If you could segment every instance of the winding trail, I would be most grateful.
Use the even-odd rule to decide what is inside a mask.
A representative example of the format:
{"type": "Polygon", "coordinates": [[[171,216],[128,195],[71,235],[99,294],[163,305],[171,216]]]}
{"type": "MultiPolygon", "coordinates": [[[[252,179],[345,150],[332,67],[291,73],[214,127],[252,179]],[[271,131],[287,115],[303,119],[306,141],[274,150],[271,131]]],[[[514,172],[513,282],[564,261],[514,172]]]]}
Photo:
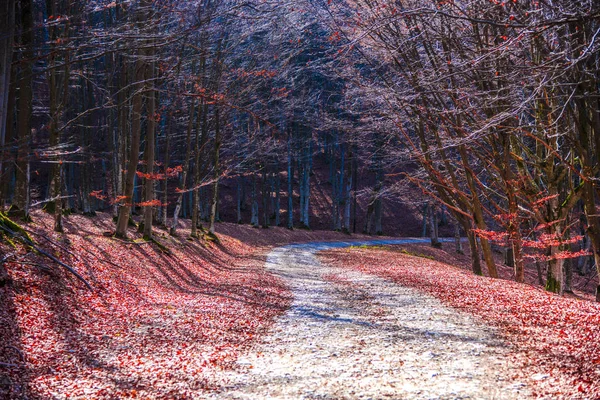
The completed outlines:
{"type": "Polygon", "coordinates": [[[373,245],[419,243],[424,239],[404,239],[361,242],[315,243],[280,247],[269,253],[267,269],[287,282],[294,296],[292,308],[278,319],[265,337],[244,357],[238,360],[239,369],[227,373],[228,385],[212,398],[245,399],[382,399],[523,399],[530,396],[526,384],[511,380],[516,367],[510,364],[509,350],[498,336],[495,330],[458,311],[448,308],[432,297],[372,275],[322,265],[314,255],[318,251],[355,245],[373,245]]]}

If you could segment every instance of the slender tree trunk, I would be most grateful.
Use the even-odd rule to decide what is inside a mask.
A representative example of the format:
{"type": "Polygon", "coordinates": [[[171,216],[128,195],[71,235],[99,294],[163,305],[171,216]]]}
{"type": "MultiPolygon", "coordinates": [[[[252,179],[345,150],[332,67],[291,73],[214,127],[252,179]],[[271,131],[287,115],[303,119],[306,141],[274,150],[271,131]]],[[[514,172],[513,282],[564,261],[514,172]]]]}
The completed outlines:
{"type": "Polygon", "coordinates": [[[287,152],[288,152],[287,176],[288,192],[288,218],[287,225],[288,229],[293,229],[294,225],[293,212],[293,175],[294,173],[293,168],[293,164],[291,144],[291,130],[288,134],[287,152]]]}
{"type": "Polygon", "coordinates": [[[343,231],[348,234],[349,234],[351,230],[350,226],[351,218],[351,207],[352,205],[351,198],[353,195],[353,187],[352,185],[354,180],[353,176],[354,172],[351,167],[352,163],[350,163],[350,168],[351,170],[347,180],[346,187],[344,206],[344,214],[343,231]]]}
{"type": "Polygon", "coordinates": [[[263,218],[262,228],[266,230],[269,226],[269,212],[268,207],[269,197],[268,184],[267,175],[268,177],[267,169],[267,165],[264,165],[262,172],[262,196],[263,214],[263,218]]]}
{"type": "Polygon", "coordinates": [[[279,168],[279,160],[277,163],[277,168],[275,178],[275,189],[276,193],[275,202],[275,226],[280,226],[281,224],[280,217],[281,219],[281,178],[279,168]]]}
{"type": "Polygon", "coordinates": [[[542,268],[541,262],[538,260],[536,260],[535,263],[537,272],[538,280],[539,285],[544,286],[544,282],[542,268]]]}
{"type": "Polygon", "coordinates": [[[219,161],[221,141],[220,126],[219,110],[218,105],[215,109],[215,133],[214,156],[214,183],[209,226],[209,233],[213,235],[215,234],[215,223],[217,216],[217,207],[218,203],[220,174],[219,161]]]}
{"type": "Polygon", "coordinates": [[[520,236],[520,232],[516,232],[517,237],[512,240],[512,250],[514,261],[513,263],[514,265],[515,281],[523,283],[525,280],[524,272],[525,268],[524,263],[522,241],[520,236]]]}
{"type": "Polygon", "coordinates": [[[256,174],[253,174],[252,181],[251,199],[252,203],[251,216],[251,224],[254,228],[259,226],[259,210],[257,198],[256,194],[256,174]]]}
{"type": "Polygon", "coordinates": [[[441,248],[441,242],[439,241],[437,224],[438,224],[437,216],[436,212],[435,207],[431,206],[430,209],[429,217],[430,225],[430,234],[431,246],[435,247],[436,248],[441,248]]]}
{"type": "Polygon", "coordinates": [[[378,197],[375,203],[374,211],[375,223],[375,234],[377,235],[381,235],[383,234],[382,223],[383,207],[382,202],[382,198],[378,197]]]}
{"type": "Polygon", "coordinates": [[[21,0],[21,29],[22,33],[21,38],[20,45],[23,49],[21,60],[21,64],[19,81],[18,124],[18,132],[15,191],[11,209],[17,212],[18,216],[26,220],[30,219],[28,211],[29,207],[29,156],[31,136],[32,90],[33,68],[32,70],[33,48],[33,0],[21,0]]]}
{"type": "MultiPolygon", "coordinates": [[[[57,168],[53,191],[53,196],[55,199],[54,221],[55,219],[54,230],[57,232],[63,232],[63,223],[62,219],[63,209],[63,202],[62,198],[65,172],[61,156],[60,161],[57,165],[57,168]]],[[[61,109],[66,107],[69,91],[69,80],[70,68],[69,57],[67,53],[64,60],[65,66],[64,73],[62,102],[61,109]]],[[[57,109],[56,120],[55,124],[58,122],[59,116],[62,111],[57,109]]],[[[56,135],[57,145],[61,134],[57,132],[56,135]]]]}
{"type": "Polygon", "coordinates": [[[471,255],[472,263],[472,270],[474,274],[479,275],[483,275],[482,267],[480,261],[479,248],[477,244],[477,239],[474,233],[468,225],[464,228],[467,233],[471,255]]]}
{"type": "Polygon", "coordinates": [[[187,176],[189,172],[189,167],[191,155],[191,139],[195,108],[195,100],[192,99],[189,110],[189,117],[187,129],[186,147],[186,151],[182,174],[180,185],[180,192],[177,199],[170,230],[170,235],[175,235],[177,227],[179,215],[181,211],[187,180],[187,176]]]}
{"type": "Polygon", "coordinates": [[[4,5],[0,7],[0,210],[3,211],[5,201],[4,178],[5,172],[4,161],[6,149],[7,138],[6,131],[13,127],[8,127],[8,114],[13,111],[8,108],[9,104],[9,99],[13,53],[13,49],[15,22],[15,0],[6,0],[4,5]]]}
{"type": "MultiPolygon", "coordinates": [[[[139,156],[141,133],[141,125],[143,98],[143,82],[145,75],[145,64],[144,57],[146,52],[142,49],[138,49],[134,76],[135,82],[132,86],[134,92],[132,100],[131,135],[129,160],[125,180],[124,203],[120,208],[117,222],[116,233],[116,237],[126,238],[130,216],[130,212],[134,203],[134,190],[137,167],[139,163],[139,156]]],[[[140,21],[144,17],[140,15],[140,21]]]]}
{"type": "Polygon", "coordinates": [[[458,223],[456,223],[454,227],[455,229],[455,236],[454,234],[455,240],[455,249],[456,253],[460,254],[464,254],[462,242],[460,234],[460,227],[458,223]]]}
{"type": "MultiPolygon", "coordinates": [[[[565,259],[564,262],[564,274],[565,278],[564,283],[564,292],[569,293],[573,293],[572,285],[573,273],[573,264],[575,260],[571,258],[572,259],[565,259]]],[[[571,251],[573,251],[572,248],[571,251]]]]}
{"type": "Polygon", "coordinates": [[[353,163],[353,172],[352,176],[353,180],[352,185],[353,189],[352,194],[353,211],[352,222],[353,225],[352,232],[355,233],[357,232],[357,222],[358,206],[357,202],[358,182],[358,160],[357,149],[355,148],[353,153],[354,155],[352,165],[353,163]]]}
{"type": "Polygon", "coordinates": [[[241,211],[242,199],[242,186],[243,184],[241,175],[240,174],[237,178],[237,190],[236,195],[237,195],[236,199],[237,207],[237,223],[240,224],[242,223],[242,215],[241,211]]]}
{"type": "Polygon", "coordinates": [[[193,183],[192,216],[191,237],[196,238],[198,237],[198,229],[200,225],[200,194],[199,190],[200,182],[200,173],[201,153],[203,149],[200,142],[200,131],[202,134],[202,141],[204,142],[207,132],[208,127],[207,124],[207,119],[208,109],[203,100],[198,107],[198,117],[199,125],[196,130],[195,144],[194,177],[193,183]]]}
{"type": "MultiPolygon", "coordinates": [[[[153,215],[154,207],[150,205],[154,200],[155,196],[154,189],[155,180],[153,177],[154,173],[155,149],[156,113],[156,96],[152,80],[155,74],[154,65],[152,62],[147,67],[146,80],[151,81],[151,87],[147,92],[147,110],[146,133],[146,149],[145,153],[146,171],[149,176],[145,180],[145,186],[144,184],[146,206],[144,208],[144,226],[143,235],[146,240],[152,240],[153,215]]],[[[154,55],[149,50],[150,56],[154,55]]]]}
{"type": "MultiPolygon", "coordinates": [[[[15,64],[11,68],[11,77],[8,92],[8,100],[6,120],[6,133],[4,145],[13,144],[16,133],[15,124],[15,111],[17,87],[17,74],[15,64]]],[[[3,167],[2,174],[0,174],[0,210],[5,211],[5,202],[9,200],[12,194],[10,189],[11,179],[14,169],[15,162],[11,162],[9,163],[3,163],[3,167]]],[[[7,155],[12,155],[5,146],[0,154],[0,161],[3,161],[7,155]]]]}
{"type": "Polygon", "coordinates": [[[429,207],[429,203],[426,203],[423,207],[422,213],[423,217],[422,222],[422,232],[421,236],[426,238],[427,234],[428,219],[429,207]]]}
{"type": "Polygon", "coordinates": [[[168,226],[167,218],[168,216],[168,180],[169,178],[167,173],[170,163],[170,138],[172,134],[173,122],[173,115],[169,114],[168,117],[168,126],[165,131],[165,145],[164,150],[165,154],[164,163],[164,168],[165,176],[163,182],[162,205],[161,204],[162,209],[161,218],[162,219],[161,224],[164,228],[168,226]]]}
{"type": "MultiPolygon", "coordinates": [[[[81,207],[84,215],[94,216],[95,212],[90,201],[91,183],[91,165],[89,159],[85,159],[80,165],[80,185],[81,207]]],[[[82,91],[83,93],[82,110],[91,110],[94,106],[93,87],[91,83],[91,75],[86,79],[82,79],[82,91]]],[[[89,113],[86,119],[86,127],[82,129],[80,137],[80,146],[89,153],[90,151],[91,131],[90,127],[94,124],[93,113],[89,113]]]]}
{"type": "Polygon", "coordinates": [[[312,161],[312,141],[310,141],[309,144],[303,165],[303,197],[304,201],[302,205],[302,213],[303,217],[302,222],[304,228],[310,229],[310,177],[312,161]]]}
{"type": "Polygon", "coordinates": [[[374,204],[375,199],[372,199],[369,203],[367,207],[367,210],[365,223],[365,227],[363,232],[366,234],[372,234],[372,228],[374,204]]]}

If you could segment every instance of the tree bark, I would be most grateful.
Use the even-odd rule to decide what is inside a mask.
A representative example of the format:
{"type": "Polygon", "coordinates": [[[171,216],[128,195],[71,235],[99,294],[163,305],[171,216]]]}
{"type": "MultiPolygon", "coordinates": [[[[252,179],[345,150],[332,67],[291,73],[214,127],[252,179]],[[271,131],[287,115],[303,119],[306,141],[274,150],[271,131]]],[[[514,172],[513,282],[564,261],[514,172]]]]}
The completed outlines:
{"type": "Polygon", "coordinates": [[[161,225],[166,228],[168,225],[167,221],[168,215],[168,180],[169,178],[167,173],[170,163],[170,138],[172,134],[173,122],[173,115],[168,114],[168,125],[165,131],[165,143],[164,150],[165,154],[164,163],[164,170],[165,176],[163,180],[163,185],[162,202],[161,225]]]}
{"type": "Polygon", "coordinates": [[[288,211],[287,225],[288,229],[293,229],[294,226],[293,211],[293,163],[291,143],[291,129],[288,133],[287,149],[287,153],[288,158],[287,163],[287,187],[288,192],[287,213],[288,211]]]}
{"type": "MultiPolygon", "coordinates": [[[[144,226],[143,235],[146,240],[152,240],[153,215],[154,207],[151,205],[155,197],[154,188],[155,181],[154,177],[155,147],[156,115],[156,97],[153,80],[155,74],[154,65],[152,62],[147,66],[146,79],[151,86],[147,91],[146,145],[145,155],[146,167],[146,173],[150,176],[146,176],[144,188],[145,194],[144,202],[146,202],[144,209],[144,226]]],[[[152,52],[148,50],[149,56],[153,56],[152,52]]]]}
{"type": "Polygon", "coordinates": [[[269,226],[269,213],[268,206],[269,200],[268,181],[267,177],[268,175],[266,162],[262,170],[262,193],[263,217],[262,228],[266,230],[269,226]]]}
{"type": "Polygon", "coordinates": [[[477,242],[477,238],[473,232],[469,231],[468,235],[467,233],[471,252],[472,264],[472,270],[474,274],[482,276],[483,274],[482,268],[480,260],[479,247],[477,242]]]}
{"type": "Polygon", "coordinates": [[[280,213],[281,207],[281,178],[279,168],[279,160],[277,163],[277,168],[275,178],[275,190],[276,194],[275,201],[275,226],[280,226],[281,224],[280,217],[281,211],[280,213]]]}
{"type": "Polygon", "coordinates": [[[175,235],[177,227],[179,215],[181,211],[187,180],[191,155],[191,139],[195,108],[195,100],[192,99],[189,110],[189,117],[187,129],[186,144],[186,151],[182,174],[180,185],[180,192],[177,199],[170,230],[170,235],[175,235]]]}
{"type": "MultiPolygon", "coordinates": [[[[134,77],[135,81],[132,85],[133,91],[131,125],[131,134],[129,160],[127,167],[127,172],[125,177],[124,204],[120,207],[118,217],[116,231],[115,235],[122,238],[126,238],[130,218],[130,214],[134,201],[134,190],[137,167],[139,163],[139,156],[141,133],[141,124],[143,100],[143,92],[145,72],[146,68],[144,59],[145,55],[145,50],[140,47],[137,51],[137,58],[135,64],[135,70],[134,77]]],[[[138,16],[138,24],[142,23],[146,17],[140,12],[138,16]]],[[[144,0],[144,3],[148,1],[144,0]]]]}
{"type": "Polygon", "coordinates": [[[252,181],[251,200],[252,204],[251,211],[251,224],[254,228],[259,226],[259,208],[256,193],[256,174],[253,174],[252,181]]]}
{"type": "Polygon", "coordinates": [[[4,164],[6,140],[6,132],[8,128],[8,114],[13,111],[8,109],[12,65],[15,22],[15,0],[6,0],[4,5],[0,7],[0,210],[4,210],[5,194],[3,188],[5,169],[4,164]]]}
{"type": "Polygon", "coordinates": [[[437,224],[438,224],[437,216],[436,212],[435,207],[431,206],[430,209],[429,217],[430,225],[430,236],[431,246],[435,247],[436,248],[441,248],[442,246],[440,241],[439,241],[437,224]]]}
{"type": "Polygon", "coordinates": [[[15,191],[11,211],[15,210],[19,217],[25,220],[29,219],[28,207],[29,209],[29,157],[31,137],[32,94],[32,87],[33,71],[32,67],[33,59],[33,0],[23,0],[21,3],[21,36],[20,45],[23,49],[21,60],[21,69],[19,78],[18,125],[18,134],[15,191]]]}
{"type": "Polygon", "coordinates": [[[217,209],[219,192],[220,170],[219,164],[220,160],[221,135],[220,128],[219,106],[215,107],[215,138],[213,159],[214,177],[213,195],[211,207],[209,226],[209,233],[215,236],[215,223],[217,216],[217,209]]]}
{"type": "Polygon", "coordinates": [[[242,187],[243,183],[241,175],[238,175],[237,180],[236,202],[237,219],[237,223],[240,224],[242,223],[242,215],[241,211],[242,197],[242,187]]]}
{"type": "Polygon", "coordinates": [[[460,227],[458,223],[456,223],[455,226],[455,249],[456,253],[460,254],[464,254],[462,242],[460,234],[460,227]]]}

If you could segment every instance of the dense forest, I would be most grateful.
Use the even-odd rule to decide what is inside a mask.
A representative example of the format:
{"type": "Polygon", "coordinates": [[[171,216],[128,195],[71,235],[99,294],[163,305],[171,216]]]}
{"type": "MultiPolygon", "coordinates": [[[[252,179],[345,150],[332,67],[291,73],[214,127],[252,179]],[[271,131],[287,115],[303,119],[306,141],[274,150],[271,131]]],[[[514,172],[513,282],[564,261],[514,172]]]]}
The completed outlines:
{"type": "Polygon", "coordinates": [[[467,236],[474,273],[498,277],[493,246],[504,246],[516,281],[523,282],[526,262],[546,269],[545,286],[551,292],[571,291],[572,274],[593,275],[600,266],[600,159],[600,6],[596,1],[490,0],[448,1],[407,0],[193,1],[155,0],[7,0],[0,11],[0,204],[12,220],[28,220],[32,209],[41,208],[54,216],[54,230],[63,231],[63,216],[70,213],[112,212],[115,220],[114,236],[126,239],[129,225],[136,223],[147,239],[152,239],[154,226],[162,226],[175,236],[179,218],[191,218],[189,236],[214,235],[216,222],[225,211],[237,222],[265,228],[271,225],[311,229],[313,186],[325,184],[331,200],[327,216],[331,230],[381,234],[385,203],[400,197],[422,213],[424,233],[430,231],[435,246],[440,220],[451,219],[458,236],[467,236]],[[314,182],[316,165],[325,172],[327,182],[314,182]],[[226,197],[220,189],[225,181],[232,188],[226,197]]]}
{"type": "Polygon", "coordinates": [[[315,399],[320,398],[493,399],[600,399],[600,12],[599,0],[0,0],[0,399],[315,399]]]}

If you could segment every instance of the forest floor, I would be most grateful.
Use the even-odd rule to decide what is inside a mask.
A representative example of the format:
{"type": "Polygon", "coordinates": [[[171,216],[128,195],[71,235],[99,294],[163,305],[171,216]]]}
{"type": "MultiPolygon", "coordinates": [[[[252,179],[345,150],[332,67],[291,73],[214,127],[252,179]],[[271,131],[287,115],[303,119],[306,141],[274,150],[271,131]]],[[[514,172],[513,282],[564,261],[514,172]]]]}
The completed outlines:
{"type": "MultiPolygon", "coordinates": [[[[94,218],[72,215],[66,218],[64,235],[52,232],[52,217],[38,211],[27,228],[39,245],[77,270],[91,283],[92,291],[50,261],[23,249],[0,244],[0,255],[7,260],[0,267],[0,305],[0,398],[59,399],[170,398],[243,397],[281,372],[271,371],[264,345],[273,339],[281,351],[288,349],[311,366],[297,382],[280,381],[272,387],[284,397],[292,397],[304,387],[330,381],[323,391],[305,395],[359,398],[359,392],[374,398],[374,383],[383,373],[395,374],[387,361],[402,362],[408,375],[397,376],[381,387],[388,394],[399,384],[406,390],[421,378],[439,390],[438,398],[460,398],[451,393],[471,393],[472,398],[519,398],[529,395],[550,398],[599,398],[598,376],[600,307],[587,301],[550,295],[532,286],[474,276],[465,270],[465,259],[451,257],[449,252],[411,245],[395,248],[354,248],[320,253],[320,264],[311,253],[299,270],[294,263],[266,263],[268,253],[276,247],[294,243],[321,241],[344,242],[371,237],[323,231],[286,230],[282,228],[256,229],[243,225],[223,223],[217,226],[220,242],[188,239],[189,221],[182,221],[176,238],[157,228],[156,237],[165,247],[145,242],[132,228],[130,241],[117,240],[108,235],[115,227],[109,214],[100,213],[94,218]],[[347,392],[342,381],[318,369],[337,358],[353,384],[347,392]],[[406,340],[386,356],[379,341],[393,342],[399,336],[406,340]],[[346,337],[351,346],[332,351],[339,338],[346,337]],[[427,256],[458,264],[461,268],[437,262],[427,256]],[[286,329],[306,322],[306,331],[286,329]],[[385,357],[377,360],[370,349],[385,357]],[[359,361],[348,357],[356,351],[359,361]],[[450,376],[458,385],[448,384],[450,376]]],[[[297,373],[288,351],[276,360],[292,374],[297,373]]],[[[406,396],[417,398],[435,394],[420,386],[406,396]]]]}
{"type": "Polygon", "coordinates": [[[348,235],[332,232],[290,231],[284,228],[254,229],[247,225],[218,224],[220,243],[207,240],[189,240],[189,221],[181,219],[177,237],[169,236],[165,230],[156,229],[155,236],[168,252],[155,244],[145,242],[134,228],[130,229],[130,242],[110,237],[115,226],[109,213],[100,213],[95,217],[72,215],[65,217],[65,234],[52,232],[53,218],[42,212],[34,212],[33,223],[23,225],[41,247],[78,271],[93,286],[91,291],[55,263],[22,247],[16,249],[0,242],[0,360],[0,398],[33,399],[195,398],[222,385],[218,372],[230,368],[251,343],[271,325],[275,316],[285,312],[291,302],[291,294],[285,283],[264,270],[266,253],[275,246],[295,242],[347,239],[348,235]]]}
{"type": "Polygon", "coordinates": [[[481,323],[496,329],[500,336],[511,349],[510,358],[513,365],[521,365],[513,378],[530,386],[532,396],[550,399],[600,399],[600,304],[587,300],[590,296],[584,293],[579,295],[559,296],[546,292],[540,287],[502,279],[494,279],[473,275],[464,264],[454,265],[448,264],[456,261],[450,253],[424,246],[411,244],[407,245],[362,248],[357,247],[320,253],[319,259],[322,263],[348,271],[358,271],[390,280],[400,285],[434,297],[446,306],[471,316],[481,323]]]}
{"type": "Polygon", "coordinates": [[[512,362],[512,349],[507,347],[496,330],[463,313],[446,306],[433,296],[373,275],[345,268],[332,267],[318,261],[314,253],[329,248],[329,244],[284,246],[275,250],[268,256],[267,269],[283,279],[291,288],[294,298],[290,311],[280,318],[249,354],[238,359],[238,370],[228,373],[230,383],[223,391],[215,394],[213,398],[250,399],[268,398],[273,399],[369,399],[380,398],[433,399],[522,399],[530,397],[530,390],[524,381],[515,378],[522,363],[512,362]]]}

